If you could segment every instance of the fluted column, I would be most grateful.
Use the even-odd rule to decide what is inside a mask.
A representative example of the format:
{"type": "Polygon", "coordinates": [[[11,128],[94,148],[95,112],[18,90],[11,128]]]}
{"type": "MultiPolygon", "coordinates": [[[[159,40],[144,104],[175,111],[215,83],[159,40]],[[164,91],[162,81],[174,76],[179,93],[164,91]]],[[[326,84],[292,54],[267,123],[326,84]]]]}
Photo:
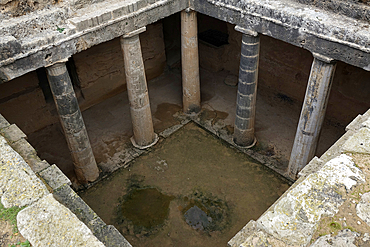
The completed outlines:
{"type": "Polygon", "coordinates": [[[93,154],[86,129],[78,103],[69,75],[64,61],[52,65],[46,68],[48,73],[48,79],[53,96],[60,119],[72,158],[73,159],[74,169],[78,179],[82,183],[92,182],[97,179],[99,175],[99,171],[93,154]]]}
{"type": "Polygon", "coordinates": [[[314,53],[314,59],[312,65],[309,79],[304,100],[296,133],[293,147],[290,158],[288,170],[289,175],[295,179],[299,171],[303,169],[314,156],[316,151],[317,145],[325,114],[333,78],[336,66],[336,63],[329,58],[314,53]]]}
{"type": "Polygon", "coordinates": [[[256,102],[257,91],[258,73],[259,59],[260,43],[258,33],[253,31],[246,30],[240,27],[236,26],[237,31],[243,32],[241,50],[239,73],[238,90],[237,94],[236,115],[233,139],[237,145],[249,148],[255,145],[256,141],[254,133],[256,102]]]}
{"type": "Polygon", "coordinates": [[[183,110],[185,114],[198,113],[201,108],[200,86],[199,71],[198,39],[197,28],[197,14],[194,10],[187,9],[181,12],[181,41],[182,63],[182,76],[183,98],[183,110]]]}
{"type": "Polygon", "coordinates": [[[158,137],[154,132],[147,85],[140,43],[139,34],[145,31],[146,27],[144,27],[122,36],[120,40],[123,53],[125,69],[127,89],[130,105],[131,118],[132,122],[134,136],[131,139],[132,144],[137,148],[144,149],[153,145],[158,141],[158,137]]]}

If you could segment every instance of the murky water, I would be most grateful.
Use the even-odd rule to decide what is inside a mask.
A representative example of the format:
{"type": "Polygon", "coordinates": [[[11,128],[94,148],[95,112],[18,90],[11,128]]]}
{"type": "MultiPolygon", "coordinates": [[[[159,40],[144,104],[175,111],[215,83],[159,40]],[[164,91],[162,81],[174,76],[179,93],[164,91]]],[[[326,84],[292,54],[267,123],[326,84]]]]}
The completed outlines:
{"type": "Polygon", "coordinates": [[[131,165],[129,169],[120,170],[101,183],[80,195],[107,224],[115,225],[134,247],[139,246],[213,246],[227,246],[227,242],[250,220],[258,218],[289,186],[284,180],[263,166],[213,136],[193,123],[190,123],[167,139],[163,140],[154,147],[151,152],[136,159],[131,165]]]}

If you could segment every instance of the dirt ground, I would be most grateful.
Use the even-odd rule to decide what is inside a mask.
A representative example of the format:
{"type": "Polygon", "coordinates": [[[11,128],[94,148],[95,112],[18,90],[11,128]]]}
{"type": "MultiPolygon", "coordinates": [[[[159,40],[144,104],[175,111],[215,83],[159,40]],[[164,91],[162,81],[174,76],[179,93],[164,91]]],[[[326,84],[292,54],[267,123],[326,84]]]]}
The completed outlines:
{"type": "MultiPolygon", "coordinates": [[[[290,154],[302,105],[285,96],[264,88],[258,88],[255,132],[258,142],[260,151],[278,159],[283,165],[287,167],[290,154]]],[[[97,163],[102,167],[112,166],[118,162],[117,154],[131,144],[129,139],[132,135],[132,129],[127,92],[123,92],[82,112],[97,163]]],[[[181,109],[182,99],[181,75],[179,70],[175,68],[148,83],[151,107],[155,131],[157,133],[179,122],[172,116],[181,109]]],[[[224,71],[214,73],[201,69],[201,88],[202,108],[213,114],[208,114],[210,118],[220,115],[223,123],[232,133],[235,119],[236,99],[237,87],[228,86],[223,81],[230,75],[224,71]]],[[[28,136],[29,141],[37,150],[40,158],[45,159],[52,164],[56,163],[70,179],[74,181],[74,173],[71,159],[66,142],[63,135],[61,126],[58,122],[28,136]]],[[[325,120],[319,142],[317,152],[318,157],[337,140],[344,132],[344,126],[325,120]]]]}
{"type": "Polygon", "coordinates": [[[24,242],[27,240],[19,233],[13,233],[13,227],[9,222],[2,220],[0,220],[0,246],[6,246],[6,247],[14,245],[15,246],[20,246],[15,244],[19,243],[24,242]]]}

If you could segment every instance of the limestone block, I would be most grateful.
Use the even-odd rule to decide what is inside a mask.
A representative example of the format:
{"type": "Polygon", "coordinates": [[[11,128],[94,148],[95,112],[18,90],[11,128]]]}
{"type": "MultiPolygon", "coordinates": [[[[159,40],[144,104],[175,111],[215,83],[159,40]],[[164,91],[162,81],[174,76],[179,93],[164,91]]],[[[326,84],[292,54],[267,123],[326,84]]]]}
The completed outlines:
{"type": "Polygon", "coordinates": [[[359,217],[370,226],[370,192],[363,194],[360,201],[357,205],[356,207],[356,211],[358,216],[359,217]]]}
{"type": "Polygon", "coordinates": [[[26,135],[14,124],[11,125],[7,127],[2,129],[0,132],[6,139],[8,141],[11,143],[13,143],[21,139],[22,138],[26,138],[26,135]]]}
{"type": "Polygon", "coordinates": [[[51,194],[46,196],[37,202],[19,212],[17,216],[18,228],[21,234],[31,242],[32,246],[99,246],[103,247],[104,245],[95,237],[87,226],[80,221],[78,219],[70,210],[55,200],[51,194]]]}
{"type": "Polygon", "coordinates": [[[4,137],[0,136],[0,192],[2,204],[7,208],[15,206],[21,207],[32,203],[49,193],[47,189],[40,179],[33,172],[20,155],[11,148],[7,143],[4,137]]]}
{"type": "Polygon", "coordinates": [[[298,174],[298,177],[302,177],[301,176],[305,177],[319,170],[324,164],[324,162],[322,160],[315,156],[298,174]]]}
{"type": "Polygon", "coordinates": [[[56,189],[64,185],[64,184],[71,185],[71,182],[55,164],[53,164],[53,165],[44,170],[39,174],[47,183],[51,188],[55,190],[56,189]]]}
{"type": "Polygon", "coordinates": [[[252,220],[248,222],[248,224],[243,227],[228,243],[228,246],[233,247],[239,247],[241,243],[243,243],[248,236],[249,236],[256,231],[256,222],[253,220],[252,220]]]}
{"type": "Polygon", "coordinates": [[[343,146],[343,152],[357,153],[370,154],[370,129],[368,128],[362,128],[358,131],[345,142],[343,146]]]}
{"type": "Polygon", "coordinates": [[[359,127],[359,123],[360,123],[362,119],[362,115],[357,115],[359,116],[355,116],[357,117],[351,121],[346,127],[345,129],[346,131],[353,130],[357,130],[359,127]]]}
{"type": "Polygon", "coordinates": [[[370,118],[367,119],[367,120],[362,123],[362,127],[365,127],[370,129],[370,118]]]}
{"type": "Polygon", "coordinates": [[[293,245],[289,245],[283,242],[260,230],[256,230],[258,231],[252,233],[242,244],[238,245],[238,247],[287,247],[298,247],[293,245]]]}
{"type": "Polygon", "coordinates": [[[277,239],[283,241],[287,244],[306,246],[309,242],[322,216],[332,216],[337,213],[344,200],[338,192],[343,185],[348,191],[355,185],[365,181],[365,177],[361,170],[357,168],[352,160],[349,156],[343,154],[328,162],[317,172],[310,175],[302,182],[292,189],[262,216],[257,221],[259,227],[277,239]]]}
{"type": "Polygon", "coordinates": [[[94,235],[108,247],[132,247],[129,243],[119,232],[114,226],[106,225],[103,221],[68,185],[64,185],[54,191],[54,198],[67,207],[92,231],[94,235]]]}
{"type": "Polygon", "coordinates": [[[4,128],[9,126],[10,124],[0,113],[0,130],[4,128]]]}
{"type": "Polygon", "coordinates": [[[340,231],[337,236],[332,236],[329,234],[321,237],[316,240],[310,247],[332,247],[334,246],[339,247],[343,246],[350,247],[356,247],[355,243],[356,237],[360,236],[360,234],[347,229],[340,231]]]}
{"type": "Polygon", "coordinates": [[[49,166],[49,164],[45,161],[41,161],[41,159],[37,156],[37,152],[28,142],[28,141],[23,138],[11,144],[12,148],[18,153],[22,156],[23,160],[24,159],[34,172],[39,172],[49,166]]]}

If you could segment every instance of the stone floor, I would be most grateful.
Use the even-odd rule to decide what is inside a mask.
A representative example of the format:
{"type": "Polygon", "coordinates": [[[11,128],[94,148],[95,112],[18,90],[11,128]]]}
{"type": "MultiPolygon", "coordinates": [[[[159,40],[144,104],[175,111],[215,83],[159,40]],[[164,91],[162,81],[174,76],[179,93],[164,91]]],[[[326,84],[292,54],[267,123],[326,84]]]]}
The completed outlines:
{"type": "MultiPolygon", "coordinates": [[[[103,171],[111,171],[110,167],[123,162],[122,154],[131,145],[129,139],[132,135],[132,131],[127,94],[123,92],[84,111],[83,116],[89,135],[96,160],[103,171]]],[[[284,172],[287,166],[302,105],[285,96],[271,91],[266,88],[259,88],[257,100],[256,125],[256,135],[258,143],[254,150],[276,159],[281,163],[280,170],[284,172]]],[[[212,129],[224,130],[232,135],[235,116],[237,87],[228,86],[224,82],[227,77],[230,81],[230,75],[224,71],[215,73],[202,69],[201,75],[202,106],[203,110],[198,119],[202,123],[208,122],[212,129]]],[[[158,133],[169,127],[179,123],[179,119],[173,116],[181,111],[182,92],[181,85],[181,74],[176,68],[149,82],[149,93],[155,131],[158,133]]],[[[41,159],[46,159],[50,164],[56,163],[66,175],[74,182],[74,175],[71,158],[59,123],[27,136],[30,143],[36,148],[41,159]]],[[[317,155],[321,155],[329,147],[344,133],[344,127],[339,124],[333,124],[329,121],[325,121],[318,147],[317,155]]]]}

